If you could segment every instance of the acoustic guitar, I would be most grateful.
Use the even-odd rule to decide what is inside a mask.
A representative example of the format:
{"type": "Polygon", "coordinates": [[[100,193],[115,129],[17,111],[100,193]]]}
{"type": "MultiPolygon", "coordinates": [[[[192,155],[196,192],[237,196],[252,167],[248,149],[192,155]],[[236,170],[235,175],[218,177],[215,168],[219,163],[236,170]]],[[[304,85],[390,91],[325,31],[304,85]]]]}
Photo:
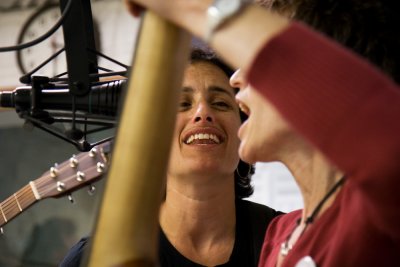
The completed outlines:
{"type": "Polygon", "coordinates": [[[3,230],[2,227],[35,203],[43,199],[50,198],[55,198],[64,196],[86,185],[90,185],[94,182],[102,178],[103,174],[107,171],[108,165],[108,155],[111,149],[111,142],[106,142],[92,148],[89,152],[84,152],[77,155],[73,155],[70,159],[61,164],[57,164],[52,167],[39,178],[29,183],[2,202],[0,204],[0,229],[2,234],[3,230]]]}

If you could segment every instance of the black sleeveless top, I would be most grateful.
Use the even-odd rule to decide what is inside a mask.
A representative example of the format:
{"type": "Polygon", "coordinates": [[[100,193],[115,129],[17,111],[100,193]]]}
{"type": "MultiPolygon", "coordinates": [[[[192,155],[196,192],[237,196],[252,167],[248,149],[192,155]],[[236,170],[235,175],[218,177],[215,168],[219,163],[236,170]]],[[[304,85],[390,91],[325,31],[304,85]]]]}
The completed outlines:
{"type": "MultiPolygon", "coordinates": [[[[217,266],[226,267],[257,267],[266,229],[271,220],[278,215],[283,214],[266,206],[245,200],[236,200],[236,232],[234,248],[228,262],[217,266]]],[[[203,266],[188,259],[181,254],[175,248],[169,241],[163,232],[160,227],[159,246],[159,261],[161,267],[201,267],[203,266]]],[[[73,246],[59,266],[62,267],[79,267],[86,246],[88,242],[88,237],[81,239],[77,244],[73,246]]]]}

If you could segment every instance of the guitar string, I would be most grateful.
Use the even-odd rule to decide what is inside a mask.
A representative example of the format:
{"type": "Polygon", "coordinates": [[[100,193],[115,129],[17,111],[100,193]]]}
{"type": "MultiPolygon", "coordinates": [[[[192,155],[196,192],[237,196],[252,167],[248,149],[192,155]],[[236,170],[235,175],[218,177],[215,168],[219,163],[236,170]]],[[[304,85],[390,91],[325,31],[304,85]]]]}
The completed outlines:
{"type": "MultiPolygon", "coordinates": [[[[55,184],[59,181],[54,179],[50,177],[52,179],[46,179],[45,181],[41,181],[43,182],[37,184],[35,183],[37,190],[41,192],[42,193],[46,194],[54,189],[44,190],[44,189],[50,185],[50,186],[55,184]]],[[[76,173],[73,174],[62,179],[63,182],[67,182],[71,180],[76,179],[76,173]]],[[[97,168],[97,166],[93,166],[88,168],[85,170],[85,173],[91,172],[92,170],[97,168]]]]}
{"type": "MultiPolygon", "coordinates": [[[[12,211],[17,211],[17,214],[21,212],[20,208],[24,209],[26,204],[33,204],[32,199],[28,194],[32,195],[32,191],[30,185],[28,184],[18,191],[9,197],[0,204],[1,209],[4,214],[5,218],[1,219],[7,219],[7,215],[12,211]]],[[[37,189],[53,184],[54,180],[48,178],[52,178],[49,174],[43,175],[39,178],[34,181],[37,189]]],[[[90,152],[85,153],[81,153],[75,156],[78,161],[87,158],[91,158],[89,154],[90,152]]],[[[63,172],[65,168],[71,167],[69,162],[65,162],[60,165],[59,171],[63,172]]],[[[72,178],[76,177],[76,174],[65,178],[64,180],[68,181],[72,178]]],[[[97,150],[103,148],[103,145],[108,145],[105,143],[100,145],[96,146],[97,150]]],[[[97,166],[86,169],[89,173],[93,168],[97,168],[97,166]]],[[[52,190],[46,190],[48,191],[42,191],[46,194],[52,190]]],[[[100,162],[104,164],[106,162],[98,161],[96,163],[100,162]]],[[[103,174],[99,173],[99,177],[103,174]]],[[[36,197],[34,201],[37,201],[36,197]]]]}
{"type": "MultiPolygon", "coordinates": [[[[9,215],[11,211],[15,210],[19,211],[17,213],[21,212],[20,211],[16,202],[15,198],[13,194],[4,201],[2,203],[1,207],[5,217],[8,220],[6,215],[9,215]]],[[[15,194],[16,194],[19,192],[21,192],[22,196],[26,195],[26,192],[28,192],[28,188],[29,187],[25,186],[17,192],[15,194]]],[[[21,209],[23,205],[21,199],[23,199],[23,197],[20,198],[17,196],[18,201],[21,207],[21,209]]]]}
{"type": "MultiPolygon", "coordinates": [[[[47,174],[34,181],[35,186],[38,188],[49,183],[50,184],[55,181],[56,178],[53,178],[49,175],[51,174],[47,174]]],[[[96,158],[89,157],[89,153],[84,153],[82,154],[78,154],[76,157],[78,161],[78,163],[82,164],[82,158],[84,158],[84,160],[88,159],[93,160],[97,160],[97,156],[96,158]]],[[[69,161],[66,161],[57,167],[59,168],[57,168],[59,172],[64,172],[66,168],[67,169],[72,169],[72,168],[69,161]]],[[[96,165],[98,162],[102,162],[100,161],[96,161],[96,165]]]]}
{"type": "MultiPolygon", "coordinates": [[[[99,162],[106,164],[102,158],[101,156],[97,156],[94,158],[90,157],[90,152],[84,152],[86,153],[81,153],[75,156],[77,159],[79,165],[79,163],[81,164],[88,159],[95,161],[96,161],[96,165],[99,162]]],[[[35,183],[36,186],[39,187],[44,184],[45,184],[50,180],[50,184],[52,180],[53,182],[53,177],[52,179],[48,179],[50,175],[51,174],[46,174],[48,175],[44,175],[36,180],[35,183]]],[[[67,160],[58,166],[58,171],[61,172],[65,171],[65,168],[72,168],[69,161],[67,160]]],[[[97,146],[95,147],[99,149],[103,148],[103,144],[97,146]]],[[[104,143],[105,146],[107,144],[105,143],[104,143]]]]}
{"type": "MultiPolygon", "coordinates": [[[[104,164],[106,164],[102,158],[101,156],[97,156],[94,158],[90,157],[90,152],[83,152],[85,153],[80,153],[74,156],[78,159],[78,163],[83,160],[89,159],[93,160],[97,160],[96,163],[100,162],[104,164]]],[[[49,180],[48,178],[49,174],[45,175],[43,175],[43,176],[34,181],[36,186],[38,187],[42,184],[47,182],[49,180]]],[[[57,169],[61,172],[64,171],[64,167],[71,168],[69,160],[67,160],[60,164],[57,169]]],[[[105,143],[100,144],[95,147],[98,151],[100,151],[105,147],[107,146],[109,142],[105,142],[105,143]]]]}
{"type": "MultiPolygon", "coordinates": [[[[14,204],[10,202],[10,203],[3,208],[3,205],[2,207],[5,219],[2,215],[2,219],[5,221],[3,222],[7,222],[15,217],[20,213],[22,212],[17,207],[17,205],[10,205],[10,204],[14,204]],[[13,214],[9,213],[12,211],[17,211],[16,213],[14,212],[13,214]],[[12,216],[10,218],[10,215],[14,215],[12,216]],[[8,219],[7,217],[8,215],[8,219]]],[[[71,175],[73,176],[66,177],[64,180],[67,182],[71,180],[76,178],[76,175],[71,175]]],[[[97,166],[93,166],[95,167],[87,168],[88,172],[90,172],[97,168],[97,166]]],[[[51,191],[53,190],[51,189],[50,189],[46,191],[44,189],[43,193],[46,194],[51,191]]],[[[22,203],[26,203],[25,201],[26,199],[20,202],[20,204],[22,207],[22,203]]],[[[7,199],[8,201],[10,200],[14,197],[12,196],[11,196],[7,199]]],[[[98,176],[102,175],[100,172],[98,176]]],[[[35,201],[37,201],[36,198],[35,201]]],[[[32,201],[31,205],[33,203],[32,201]]]]}
{"type": "MultiPolygon", "coordinates": [[[[31,196],[32,196],[32,190],[27,189],[31,189],[29,184],[10,196],[1,203],[0,204],[2,212],[2,219],[6,222],[10,216],[14,217],[17,214],[21,212],[18,206],[18,202],[21,208],[26,206],[24,205],[33,203],[31,196]],[[19,197],[17,194],[20,192],[19,197]],[[28,195],[30,192],[30,196],[28,195]],[[14,197],[17,196],[17,198],[14,197]]],[[[53,179],[48,173],[47,175],[43,175],[39,178],[34,181],[37,190],[55,183],[53,179]]],[[[60,165],[59,170],[61,172],[65,171],[65,169],[71,168],[69,162],[65,162],[60,165]]],[[[78,160],[88,155],[88,152],[83,154],[78,154],[77,159],[78,160]]],[[[72,177],[73,177],[77,174],[71,176],[66,178],[67,182],[72,177]]],[[[33,201],[37,201],[36,197],[33,201]]],[[[45,192],[44,193],[50,192],[52,190],[45,192]]]]}
{"type": "MultiPolygon", "coordinates": [[[[4,205],[2,205],[2,208],[5,214],[10,212],[10,210],[16,209],[20,212],[19,207],[18,209],[18,204],[16,204],[16,200],[13,194],[4,201],[3,200],[4,205]]],[[[29,189],[28,185],[27,185],[22,188],[22,189],[15,193],[16,195],[19,191],[21,195],[17,195],[17,199],[19,204],[20,204],[21,208],[27,203],[29,203],[30,202],[26,202],[26,198],[29,192],[30,192],[29,189]]]]}
{"type": "MultiPolygon", "coordinates": [[[[14,194],[16,194],[21,191],[22,194],[25,194],[25,192],[22,192],[23,191],[27,191],[26,184],[24,187],[17,192],[10,196],[5,200],[1,203],[6,203],[4,204],[15,202],[15,199],[14,194]]],[[[1,205],[1,206],[3,209],[7,207],[7,205],[3,205],[5,204],[1,205]]],[[[20,198],[17,199],[20,200],[20,198]]]]}
{"type": "MultiPolygon", "coordinates": [[[[15,200],[14,195],[12,195],[4,201],[2,202],[6,204],[1,206],[3,210],[4,213],[10,213],[8,212],[18,206],[14,204],[15,200]]],[[[54,186],[55,181],[50,179],[47,179],[45,183],[42,183],[38,185],[35,183],[37,190],[42,192],[42,193],[46,194],[52,191],[53,189],[44,190],[42,189],[52,185],[54,186]]],[[[18,200],[21,206],[24,204],[29,203],[29,200],[27,203],[26,200],[27,194],[23,194],[18,200]]],[[[63,177],[63,181],[68,182],[68,181],[76,179],[76,173],[73,174],[64,178],[63,177]]],[[[91,167],[86,169],[86,173],[92,172],[93,170],[97,169],[97,166],[93,166],[91,167]]],[[[97,176],[99,176],[103,175],[101,173],[97,173],[100,174],[97,176]]],[[[27,185],[26,187],[25,185],[25,189],[28,189],[27,185]]]]}
{"type": "MultiPolygon", "coordinates": [[[[32,193],[30,189],[30,185],[28,184],[18,191],[3,201],[0,205],[3,213],[1,217],[6,216],[2,219],[7,219],[11,212],[15,213],[17,210],[17,213],[21,212],[18,206],[17,200],[20,206],[24,206],[32,201],[30,197],[29,197],[27,193],[32,193]],[[15,195],[17,195],[17,199],[16,200],[15,195]],[[20,193],[19,195],[16,194],[20,193]],[[28,197],[28,202],[27,200],[28,197]]],[[[39,178],[34,181],[37,188],[38,188],[44,185],[49,185],[55,182],[49,174],[43,175],[39,178]]],[[[65,171],[64,169],[70,167],[69,162],[65,162],[60,165],[59,171],[65,171]]],[[[87,156],[86,152],[85,154],[81,154],[77,156],[77,159],[87,156]]]]}
{"type": "MultiPolygon", "coordinates": [[[[105,173],[101,173],[97,172],[97,166],[92,166],[94,167],[87,168],[85,173],[89,173],[93,171],[99,175],[96,175],[92,177],[94,178],[101,176],[105,173]]],[[[67,182],[71,180],[75,180],[76,178],[76,172],[75,174],[65,178],[64,181],[67,182]]],[[[52,191],[54,189],[49,189],[47,190],[46,190],[41,191],[45,194],[46,194],[52,191]]],[[[82,180],[82,184],[88,182],[84,180],[83,182],[82,180]]],[[[64,192],[59,192],[62,193],[64,192]]],[[[50,182],[49,184],[51,184],[50,182]]],[[[38,188],[39,190],[39,187],[38,188]]]]}
{"type": "MultiPolygon", "coordinates": [[[[55,180],[51,177],[50,173],[46,175],[44,175],[36,180],[37,181],[34,181],[36,186],[37,186],[44,182],[44,183],[48,181],[49,180],[55,180]],[[50,178],[52,179],[49,179],[50,178]]],[[[65,161],[59,165],[57,165],[56,169],[60,172],[66,171],[64,170],[70,168],[72,168],[68,159],[67,161],[65,161]]],[[[87,152],[82,154],[75,155],[76,159],[77,157],[78,163],[81,158],[88,158],[92,159],[87,152]]],[[[50,172],[49,170],[48,172],[50,172]]]]}

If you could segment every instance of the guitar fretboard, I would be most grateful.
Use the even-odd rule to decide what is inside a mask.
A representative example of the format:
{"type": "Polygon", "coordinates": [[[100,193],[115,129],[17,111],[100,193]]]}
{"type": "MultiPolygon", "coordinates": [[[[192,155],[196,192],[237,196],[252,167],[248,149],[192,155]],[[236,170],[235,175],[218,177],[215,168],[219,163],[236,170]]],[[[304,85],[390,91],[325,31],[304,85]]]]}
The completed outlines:
{"type": "Polygon", "coordinates": [[[107,155],[110,149],[110,141],[97,146],[90,151],[74,155],[68,160],[59,165],[52,167],[40,177],[26,185],[21,189],[0,203],[0,228],[39,200],[51,197],[58,197],[64,195],[85,185],[93,182],[101,178],[102,174],[107,170],[107,155]]]}
{"type": "Polygon", "coordinates": [[[37,200],[30,184],[28,184],[18,191],[9,197],[0,204],[0,227],[8,222],[37,201],[37,200]]]}

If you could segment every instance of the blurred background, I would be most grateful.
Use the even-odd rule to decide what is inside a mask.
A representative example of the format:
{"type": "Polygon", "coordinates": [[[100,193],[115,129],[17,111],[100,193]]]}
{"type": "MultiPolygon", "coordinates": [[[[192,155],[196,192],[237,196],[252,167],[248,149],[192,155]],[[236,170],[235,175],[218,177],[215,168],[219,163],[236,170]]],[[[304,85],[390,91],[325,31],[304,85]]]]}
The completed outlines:
{"type": "MultiPolygon", "coordinates": [[[[101,194],[95,192],[104,189],[104,179],[94,184],[96,188],[94,195],[88,193],[88,186],[72,193],[73,203],[66,197],[42,200],[25,211],[3,227],[4,233],[0,235],[0,267],[12,267],[16,266],[33,267],[57,266],[70,247],[82,237],[90,234],[94,225],[97,209],[101,194]]],[[[79,152],[74,146],[39,129],[30,127],[12,110],[0,109],[0,202],[2,202],[33,180],[37,179],[56,163],[60,164],[79,152]]],[[[131,64],[139,22],[128,14],[121,0],[92,0],[91,4],[93,16],[96,45],[98,50],[110,57],[128,65],[131,64]]],[[[0,47],[15,45],[20,41],[29,40],[47,31],[55,22],[60,15],[58,1],[32,0],[0,0],[0,47]]],[[[302,207],[299,193],[288,170],[279,163],[256,164],[256,175],[252,178],[255,191],[250,200],[267,205],[282,211],[290,211],[302,207]]],[[[0,53],[0,90],[12,90],[21,85],[18,78],[30,70],[63,46],[63,38],[61,28],[42,43],[20,51],[0,53]]],[[[66,70],[65,59],[62,54],[40,71],[43,75],[51,76],[66,70]]],[[[111,69],[115,69],[115,64],[101,58],[98,64],[111,69]]]]}

